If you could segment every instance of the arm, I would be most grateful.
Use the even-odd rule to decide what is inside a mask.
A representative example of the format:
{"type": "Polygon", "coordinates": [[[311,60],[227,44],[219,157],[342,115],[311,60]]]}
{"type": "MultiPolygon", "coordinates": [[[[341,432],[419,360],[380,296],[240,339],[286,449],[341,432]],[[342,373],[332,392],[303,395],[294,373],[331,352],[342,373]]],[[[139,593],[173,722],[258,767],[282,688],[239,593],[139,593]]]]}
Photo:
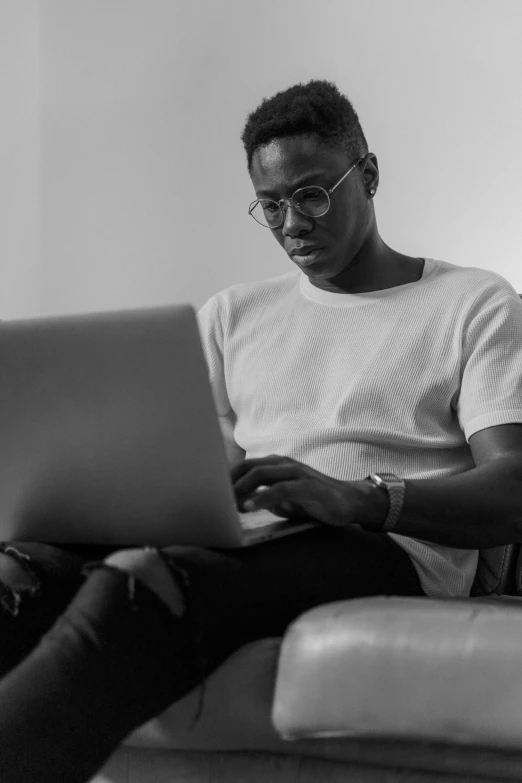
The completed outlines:
{"type": "MultiPolygon", "coordinates": [[[[499,280],[479,297],[467,313],[462,331],[459,358],[459,384],[450,404],[470,447],[476,467],[464,473],[438,479],[407,479],[403,509],[394,531],[405,536],[460,549],[488,548],[522,541],[522,423],[522,327],[522,309],[519,297],[507,283],[499,280]]],[[[278,515],[291,517],[305,516],[333,525],[350,525],[356,523],[375,531],[379,531],[387,515],[388,501],[387,492],[364,480],[344,481],[331,478],[293,459],[278,454],[261,458],[247,459],[233,467],[231,475],[239,507],[248,498],[252,508],[268,508],[278,515]],[[262,484],[270,488],[252,496],[262,484]]]]}
{"type": "MultiPolygon", "coordinates": [[[[440,479],[420,480],[406,480],[404,503],[394,533],[457,548],[470,549],[486,548],[522,542],[522,424],[508,424],[485,429],[470,437],[470,444],[476,467],[465,473],[440,479]]],[[[360,516],[357,521],[366,529],[378,531],[387,515],[388,501],[386,490],[375,487],[371,481],[355,482],[361,494],[360,516]]]]}
{"type": "MultiPolygon", "coordinates": [[[[509,424],[483,429],[469,438],[476,467],[464,473],[440,479],[406,480],[403,507],[393,532],[402,535],[459,549],[481,549],[522,542],[522,424],[509,424]]],[[[368,480],[348,481],[335,479],[291,458],[280,455],[270,455],[264,458],[248,459],[232,468],[231,476],[239,508],[249,497],[253,508],[267,508],[281,516],[309,518],[340,527],[355,524],[379,533],[388,513],[388,496],[386,490],[376,487],[368,480]],[[260,485],[269,485],[259,492],[260,485]]]]}

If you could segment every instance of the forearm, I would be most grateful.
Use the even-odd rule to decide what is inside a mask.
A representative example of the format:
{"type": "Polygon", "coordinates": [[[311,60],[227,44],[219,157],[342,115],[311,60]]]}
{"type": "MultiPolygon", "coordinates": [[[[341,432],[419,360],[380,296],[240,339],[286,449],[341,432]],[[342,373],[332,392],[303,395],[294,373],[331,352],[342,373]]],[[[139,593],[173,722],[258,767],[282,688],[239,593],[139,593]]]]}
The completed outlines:
{"type": "MultiPolygon", "coordinates": [[[[402,511],[393,532],[402,535],[456,548],[471,549],[486,548],[522,542],[522,465],[510,458],[500,458],[461,474],[440,479],[418,480],[405,479],[405,493],[402,511]]],[[[361,526],[374,530],[378,529],[383,523],[388,511],[387,491],[374,486],[370,481],[356,482],[360,488],[362,499],[359,521],[361,526]]]]}

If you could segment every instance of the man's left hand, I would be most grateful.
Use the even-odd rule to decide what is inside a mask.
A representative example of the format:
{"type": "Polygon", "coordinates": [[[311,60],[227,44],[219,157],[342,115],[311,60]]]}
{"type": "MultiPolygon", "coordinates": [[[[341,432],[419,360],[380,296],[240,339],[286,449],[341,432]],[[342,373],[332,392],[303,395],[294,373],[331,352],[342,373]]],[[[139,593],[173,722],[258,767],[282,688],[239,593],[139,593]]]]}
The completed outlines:
{"type": "Polygon", "coordinates": [[[301,462],[279,455],[271,455],[262,458],[246,459],[230,471],[239,510],[244,511],[243,503],[248,499],[253,502],[253,510],[264,508],[279,516],[290,518],[306,518],[335,526],[345,526],[356,523],[360,508],[362,494],[357,485],[361,482],[339,480],[329,477],[301,462]],[[264,488],[253,495],[259,487],[264,488]]]}

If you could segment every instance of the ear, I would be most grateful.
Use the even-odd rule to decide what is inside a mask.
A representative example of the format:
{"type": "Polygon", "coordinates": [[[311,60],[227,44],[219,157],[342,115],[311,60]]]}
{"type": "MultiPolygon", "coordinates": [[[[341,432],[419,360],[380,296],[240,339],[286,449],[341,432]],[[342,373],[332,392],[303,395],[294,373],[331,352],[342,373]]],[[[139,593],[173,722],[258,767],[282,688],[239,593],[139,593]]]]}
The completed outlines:
{"type": "Polygon", "coordinates": [[[379,182],[379,171],[377,158],[372,152],[365,156],[365,161],[363,165],[363,177],[365,190],[368,191],[372,188],[377,189],[379,182]]]}

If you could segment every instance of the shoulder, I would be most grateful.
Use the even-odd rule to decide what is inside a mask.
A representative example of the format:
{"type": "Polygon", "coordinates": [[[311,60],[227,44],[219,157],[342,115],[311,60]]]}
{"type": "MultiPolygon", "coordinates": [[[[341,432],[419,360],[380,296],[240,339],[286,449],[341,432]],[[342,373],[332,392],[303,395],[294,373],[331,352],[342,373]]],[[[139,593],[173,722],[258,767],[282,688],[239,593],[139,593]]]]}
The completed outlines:
{"type": "Polygon", "coordinates": [[[235,305],[257,300],[269,298],[275,296],[279,297],[286,292],[291,290],[298,283],[300,274],[298,270],[292,270],[284,274],[261,280],[241,283],[238,283],[223,290],[215,295],[223,304],[235,305]]]}
{"type": "Polygon", "coordinates": [[[292,270],[284,274],[263,280],[238,283],[224,289],[211,296],[197,313],[203,316],[213,315],[227,321],[239,314],[243,317],[254,315],[260,309],[269,307],[275,301],[280,302],[284,296],[299,288],[299,280],[300,274],[299,270],[292,270]]]}
{"type": "Polygon", "coordinates": [[[498,345],[502,343],[504,353],[512,356],[520,353],[519,347],[522,334],[522,301],[519,294],[506,278],[494,271],[476,267],[466,267],[441,262],[442,291],[439,300],[439,317],[446,316],[453,329],[457,326],[462,342],[462,357],[465,363],[473,353],[478,351],[482,356],[495,360],[498,355],[498,345]]]}
{"type": "Polygon", "coordinates": [[[488,298],[498,296],[505,296],[509,298],[518,298],[519,294],[507,279],[495,271],[478,267],[464,266],[438,260],[432,260],[436,270],[436,277],[446,286],[450,287],[456,292],[465,292],[470,300],[480,297],[488,298]]]}

